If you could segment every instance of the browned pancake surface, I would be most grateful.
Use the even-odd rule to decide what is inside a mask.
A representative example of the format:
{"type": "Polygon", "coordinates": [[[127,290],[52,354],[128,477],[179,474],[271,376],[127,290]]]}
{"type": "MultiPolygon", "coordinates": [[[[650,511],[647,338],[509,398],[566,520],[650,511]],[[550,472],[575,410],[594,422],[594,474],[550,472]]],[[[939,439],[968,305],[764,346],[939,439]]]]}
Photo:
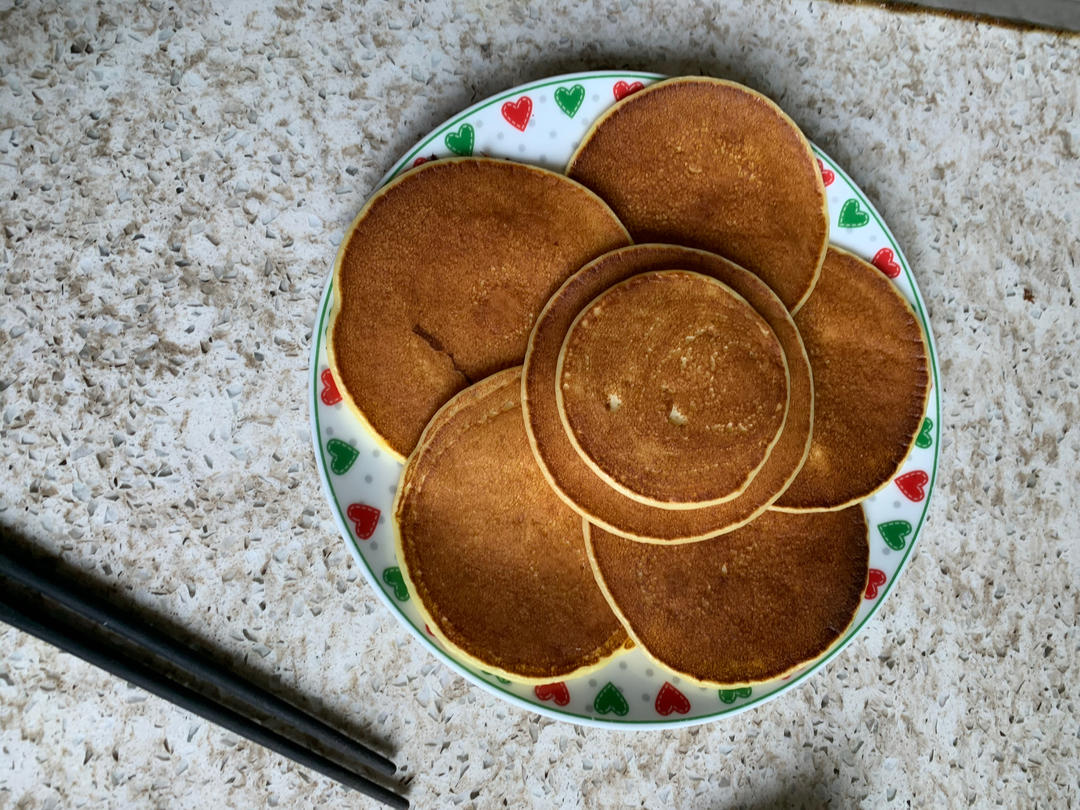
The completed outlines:
{"type": "Polygon", "coordinates": [[[671,242],[718,252],[757,274],[769,284],[791,310],[795,310],[814,286],[829,236],[825,190],[816,161],[803,134],[773,102],[744,86],[719,80],[700,77],[665,80],[640,91],[617,104],[596,123],[569,162],[567,174],[597,192],[617,212],[636,242],[671,242]]]}
{"type": "Polygon", "coordinates": [[[571,277],[547,304],[530,338],[523,382],[526,421],[533,449],[545,475],[567,503],[605,529],[628,537],[659,542],[679,542],[703,538],[728,530],[759,515],[784,489],[801,466],[809,444],[813,407],[813,388],[809,363],[793,320],[777,296],[756,276],[715,254],[669,245],[638,245],[616,251],[599,258],[571,277]],[[643,504],[620,494],[597,476],[577,453],[564,430],[557,405],[555,384],[557,360],[566,332],[581,309],[607,288],[636,274],[676,267],[708,275],[736,290],[766,320],[784,348],[790,375],[790,400],[784,427],[763,468],[740,497],[720,505],[690,510],[671,510],[643,504]]]}
{"type": "Polygon", "coordinates": [[[796,479],[776,503],[777,508],[804,509],[833,509],[857,502],[888,483],[910,453],[924,415],[930,385],[928,348],[916,315],[890,281],[877,268],[847,252],[830,247],[817,288],[795,318],[804,340],[814,375],[816,398],[812,441],[807,460],[796,479]]]}
{"type": "Polygon", "coordinates": [[[429,418],[454,393],[500,369],[521,363],[530,329],[545,301],[566,277],[596,255],[629,243],[624,229],[606,205],[591,192],[555,173],[506,161],[470,158],[439,160],[410,171],[377,193],[354,222],[339,254],[334,281],[335,302],[328,345],[330,362],[345,399],[395,454],[403,458],[412,450],[429,418]]]}
{"type": "Polygon", "coordinates": [[[865,518],[860,505],[842,511],[804,515],[767,512],[753,522],[723,537],[675,546],[636,543],[592,527],[589,542],[594,569],[634,640],[659,663],[696,681],[716,685],[735,685],[769,680],[821,655],[842,635],[857,611],[867,579],[869,553],[865,518]]]}
{"type": "Polygon", "coordinates": [[[564,423],[580,454],[605,480],[633,499],[656,505],[723,502],[743,492],[765,461],[781,429],[788,404],[788,370],[781,345],[765,320],[737,293],[710,276],[679,270],[644,273],[615,285],[593,300],[577,317],[564,340],[560,362],[559,399],[564,423]]]}
{"type": "Polygon", "coordinates": [[[443,639],[477,664],[518,679],[547,679],[564,676],[599,663],[621,649],[627,638],[594,580],[584,546],[581,518],[556,497],[536,466],[525,435],[520,405],[520,369],[510,369],[488,378],[459,394],[436,415],[404,471],[395,508],[399,558],[406,581],[431,627],[443,639]]]}

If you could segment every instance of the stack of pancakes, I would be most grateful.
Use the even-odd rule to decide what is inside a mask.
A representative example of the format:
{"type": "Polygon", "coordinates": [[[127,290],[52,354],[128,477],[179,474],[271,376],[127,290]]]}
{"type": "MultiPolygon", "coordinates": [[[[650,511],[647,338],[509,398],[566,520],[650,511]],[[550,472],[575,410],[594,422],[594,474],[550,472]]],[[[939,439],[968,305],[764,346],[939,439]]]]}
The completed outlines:
{"type": "Polygon", "coordinates": [[[746,87],[705,77],[662,81],[615,104],[587,133],[563,175],[506,161],[466,158],[427,162],[380,189],[357,217],[338,257],[328,349],[331,367],[345,401],[389,452],[406,462],[393,511],[401,570],[431,631],[459,656],[505,678],[538,683],[584,673],[636,644],[661,665],[697,683],[733,687],[776,678],[823,654],[851,624],[867,581],[868,537],[861,501],[888,483],[905,460],[917,436],[929,391],[928,348],[913,310],[878,269],[828,243],[828,213],[820,169],[802,132],[774,103],[746,87]]]}

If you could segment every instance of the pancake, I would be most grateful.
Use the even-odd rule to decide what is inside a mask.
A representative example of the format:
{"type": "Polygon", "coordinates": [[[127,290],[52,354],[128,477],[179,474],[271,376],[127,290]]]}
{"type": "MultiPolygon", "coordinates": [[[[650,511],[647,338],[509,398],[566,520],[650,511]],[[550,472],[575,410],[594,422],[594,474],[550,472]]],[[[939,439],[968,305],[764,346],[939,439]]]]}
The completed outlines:
{"type": "Polygon", "coordinates": [[[603,201],[583,187],[553,172],[501,160],[467,158],[432,161],[408,172],[378,191],[361,210],[344,240],[334,268],[334,301],[327,344],[329,362],[343,399],[399,461],[411,452],[428,420],[454,393],[499,370],[521,364],[530,329],[543,304],[565,278],[595,256],[630,242],[624,228],[603,201]]]}
{"type": "Polygon", "coordinates": [[[520,406],[520,367],[495,374],[458,394],[435,415],[405,468],[394,505],[397,555],[406,585],[431,631],[459,656],[488,671],[518,681],[539,682],[568,677],[601,665],[625,646],[628,637],[607,604],[592,575],[583,540],[581,518],[561,502],[551,490],[534,462],[524,431],[520,406]]]}
{"type": "Polygon", "coordinates": [[[563,425],[580,456],[607,483],[634,500],[667,508],[690,508],[728,501],[742,493],[764,464],[781,431],[788,406],[788,370],[782,347],[766,321],[738,293],[710,276],[681,270],[667,270],[636,275],[605,290],[579,313],[563,341],[556,373],[556,394],[563,425]]]}
{"type": "Polygon", "coordinates": [[[816,398],[812,441],[806,463],[791,485],[776,503],[775,508],[796,511],[836,510],[858,502],[888,484],[910,454],[922,423],[930,388],[928,347],[916,314],[894,285],[874,266],[845,251],[830,246],[817,288],[795,319],[802,334],[814,373],[816,398]]]}
{"type": "Polygon", "coordinates": [[[809,446],[814,397],[810,367],[798,330],[780,299],[757,276],[718,256],[703,251],[667,245],[640,245],[621,249],[600,257],[572,276],[547,303],[530,337],[523,378],[523,406],[530,443],[542,472],[563,500],[582,515],[608,531],[645,542],[672,543],[695,541],[727,531],[755,518],[786,488],[801,466],[809,446]],[[711,276],[737,292],[762,316],[782,344],[790,373],[789,406],[783,429],[764,466],[740,497],[717,506],[688,510],[661,509],[629,499],[602,481],[577,453],[564,430],[557,405],[555,380],[558,356],[567,331],[580,310],[604,290],[636,274],[675,267],[711,276]]]}
{"type": "Polygon", "coordinates": [[[587,531],[590,558],[598,581],[635,642],[656,662],[699,684],[718,686],[746,685],[778,678],[825,653],[852,622],[867,582],[869,551],[867,525],[861,505],[841,511],[801,516],[769,512],[733,533],[698,543],[673,546],[637,543],[593,527],[587,531]]]}
{"type": "Polygon", "coordinates": [[[703,77],[686,77],[657,82],[617,103],[594,124],[568,163],[566,174],[597,192],[618,214],[636,242],[667,242],[695,247],[721,254],[753,272],[766,281],[792,311],[796,311],[815,285],[829,235],[825,188],[808,141],[787,115],[767,97],[736,83],[703,77]]]}

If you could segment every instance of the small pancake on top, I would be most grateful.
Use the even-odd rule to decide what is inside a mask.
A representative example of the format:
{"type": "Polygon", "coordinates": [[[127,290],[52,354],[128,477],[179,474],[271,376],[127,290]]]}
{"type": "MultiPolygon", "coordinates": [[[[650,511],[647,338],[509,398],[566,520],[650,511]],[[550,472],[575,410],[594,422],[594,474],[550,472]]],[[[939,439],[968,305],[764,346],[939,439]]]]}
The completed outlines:
{"type": "Polygon", "coordinates": [[[651,244],[627,247],[599,257],[570,278],[544,307],[531,336],[525,363],[522,400],[530,442],[542,471],[560,497],[592,522],[613,533],[645,542],[668,543],[690,542],[723,533],[756,518],[785,489],[800,468],[808,450],[813,412],[813,386],[809,362],[793,319],[776,294],[754,274],[713,253],[670,245],[651,244]],[[741,495],[722,504],[696,509],[667,509],[642,503],[624,495],[603,481],[576,451],[565,430],[559,413],[556,392],[557,361],[566,334],[581,308],[609,288],[636,275],[676,267],[714,278],[737,293],[766,321],[783,348],[790,379],[788,411],[781,434],[760,471],[741,495]]]}
{"type": "Polygon", "coordinates": [[[731,500],[744,492],[766,460],[781,431],[788,406],[788,369],[782,346],[766,321],[737,293],[714,277],[684,270],[666,270],[637,275],[605,290],[579,313],[563,341],[557,371],[556,394],[564,427],[582,458],[607,483],[634,500],[666,508],[697,508],[731,500]]]}

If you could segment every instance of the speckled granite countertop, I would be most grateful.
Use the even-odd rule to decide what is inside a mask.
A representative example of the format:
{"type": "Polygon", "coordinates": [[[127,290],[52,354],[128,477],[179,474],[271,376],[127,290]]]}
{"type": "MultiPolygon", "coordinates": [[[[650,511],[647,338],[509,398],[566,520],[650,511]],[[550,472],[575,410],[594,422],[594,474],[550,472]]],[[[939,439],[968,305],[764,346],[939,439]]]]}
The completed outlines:
{"type": "MultiPolygon", "coordinates": [[[[610,5],[417,2],[326,3],[307,10],[254,2],[119,5],[0,0],[0,519],[126,598],[206,639],[253,676],[384,743],[405,769],[416,806],[655,807],[1023,805],[1074,807],[1080,792],[1079,453],[1080,39],[856,5],[725,2],[714,12],[662,3],[610,5]],[[617,733],[577,728],[514,709],[456,677],[407,636],[356,570],[334,526],[314,469],[305,396],[313,314],[341,233],[388,164],[432,126],[477,99],[525,80],[573,70],[616,66],[741,79],[774,97],[869,192],[906,250],[928,303],[942,362],[945,435],[939,482],[927,528],[905,576],[870,626],[831,666],[796,690],[747,714],[676,733],[617,733]]],[[[11,630],[0,630],[0,807],[375,806],[316,776],[11,630]]]]}

